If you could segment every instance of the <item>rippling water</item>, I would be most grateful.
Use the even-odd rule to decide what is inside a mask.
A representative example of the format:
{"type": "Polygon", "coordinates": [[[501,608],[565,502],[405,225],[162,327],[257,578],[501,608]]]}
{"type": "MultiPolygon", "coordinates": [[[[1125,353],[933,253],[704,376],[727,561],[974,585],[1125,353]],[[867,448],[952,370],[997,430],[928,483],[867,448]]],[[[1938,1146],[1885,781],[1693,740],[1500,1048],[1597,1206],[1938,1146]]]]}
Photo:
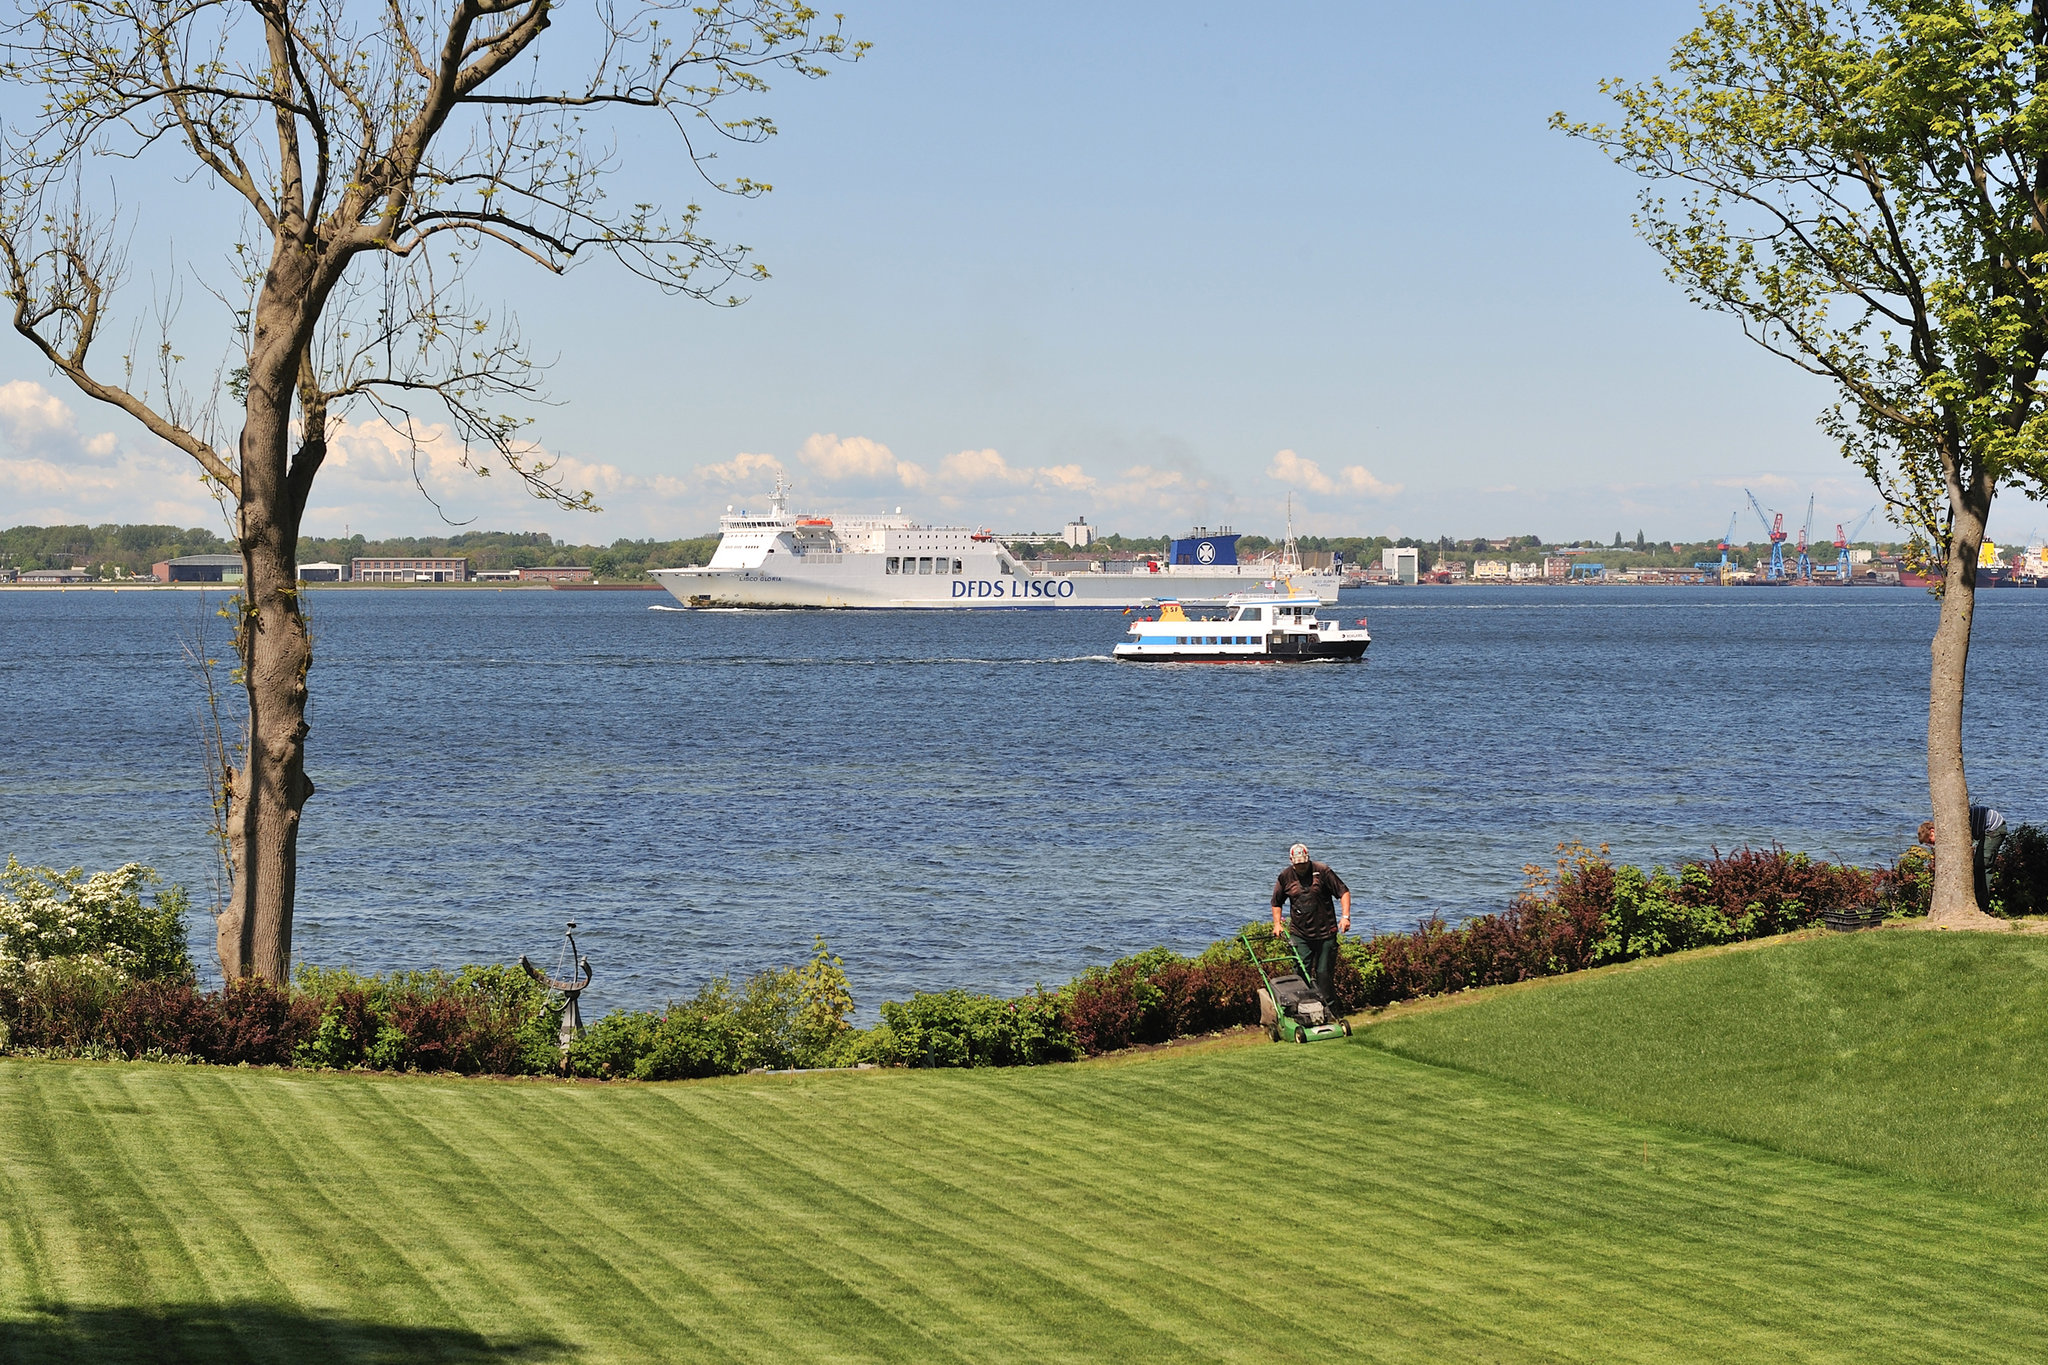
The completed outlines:
{"type": "MultiPolygon", "coordinates": [[[[1900,849],[1924,814],[1925,669],[1936,604],[1918,590],[1423,589],[1346,593],[1342,616],[1369,614],[1376,639],[1366,666],[1144,668],[1107,660],[1125,621],[1108,613],[690,613],[650,610],[655,594],[445,590],[318,591],[310,769],[319,787],[302,834],[297,950],[309,961],[377,969],[551,954],[562,919],[577,918],[598,970],[593,1007],[654,1004],[719,972],[797,959],[821,932],[844,957],[864,1008],[922,987],[1014,990],[1153,943],[1194,948],[1260,914],[1287,844],[1301,838],[1352,881],[1363,929],[1497,908],[1558,841],[1579,837],[1633,860],[1668,860],[1750,840],[1872,861],[1900,849]]],[[[0,850],[39,864],[150,862],[203,895],[210,882],[196,686],[179,646],[209,616],[193,592],[2,592],[0,850]]],[[[1968,717],[1974,790],[2016,819],[2038,818],[2036,693],[2048,664],[2048,593],[2004,591],[1982,597],[1968,717]]],[[[210,966],[210,923],[194,928],[210,966]]]]}

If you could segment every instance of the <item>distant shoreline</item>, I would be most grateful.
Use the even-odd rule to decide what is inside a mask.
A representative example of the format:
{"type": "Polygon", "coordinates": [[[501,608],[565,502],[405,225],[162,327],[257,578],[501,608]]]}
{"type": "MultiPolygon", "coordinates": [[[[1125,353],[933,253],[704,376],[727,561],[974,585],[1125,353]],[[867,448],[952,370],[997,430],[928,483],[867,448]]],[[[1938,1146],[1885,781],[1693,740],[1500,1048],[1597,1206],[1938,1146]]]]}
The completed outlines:
{"type": "MultiPolygon", "coordinates": [[[[325,581],[301,581],[301,589],[477,591],[664,591],[658,583],[616,583],[555,584],[542,582],[512,583],[364,583],[325,581]]],[[[0,583],[0,592],[42,593],[132,591],[148,592],[215,591],[240,587],[238,583],[210,582],[164,583],[131,580],[125,581],[52,584],[0,583]]]]}

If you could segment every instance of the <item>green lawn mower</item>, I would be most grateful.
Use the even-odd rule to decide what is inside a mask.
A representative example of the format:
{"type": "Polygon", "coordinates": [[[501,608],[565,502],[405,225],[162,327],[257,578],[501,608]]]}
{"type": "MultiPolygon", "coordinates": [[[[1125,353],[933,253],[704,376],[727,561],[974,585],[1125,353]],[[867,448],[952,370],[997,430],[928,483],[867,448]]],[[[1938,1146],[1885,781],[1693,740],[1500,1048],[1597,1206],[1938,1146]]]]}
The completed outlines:
{"type": "Polygon", "coordinates": [[[1285,941],[1284,956],[1264,957],[1248,934],[1239,935],[1264,984],[1265,994],[1261,1007],[1262,1020],[1274,1041],[1307,1042],[1350,1037],[1352,1027],[1338,1015],[1333,1002],[1325,1001],[1312,982],[1305,964],[1294,950],[1291,941],[1285,941]]]}

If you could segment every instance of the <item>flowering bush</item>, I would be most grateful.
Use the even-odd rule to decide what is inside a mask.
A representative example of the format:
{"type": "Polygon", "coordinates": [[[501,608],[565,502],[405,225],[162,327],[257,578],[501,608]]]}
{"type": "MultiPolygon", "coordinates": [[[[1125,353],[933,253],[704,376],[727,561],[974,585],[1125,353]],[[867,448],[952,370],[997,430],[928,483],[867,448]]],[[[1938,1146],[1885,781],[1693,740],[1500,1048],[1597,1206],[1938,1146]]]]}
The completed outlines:
{"type": "Polygon", "coordinates": [[[55,959],[83,959],[100,963],[122,977],[143,980],[190,980],[193,970],[186,946],[185,923],[190,904],[183,888],[170,887],[143,901],[143,888],[161,882],[156,872],[135,862],[87,877],[79,867],[64,871],[21,865],[10,855],[0,880],[0,974],[18,973],[55,959]]]}

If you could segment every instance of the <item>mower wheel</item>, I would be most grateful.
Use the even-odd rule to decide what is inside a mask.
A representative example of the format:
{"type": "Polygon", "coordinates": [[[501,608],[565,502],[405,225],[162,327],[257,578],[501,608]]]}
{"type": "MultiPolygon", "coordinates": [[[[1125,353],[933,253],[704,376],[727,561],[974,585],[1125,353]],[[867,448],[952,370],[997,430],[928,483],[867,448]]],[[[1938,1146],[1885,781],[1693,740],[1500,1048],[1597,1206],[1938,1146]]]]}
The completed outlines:
{"type": "Polygon", "coordinates": [[[1342,1025],[1344,1036],[1348,1037],[1352,1036],[1352,1028],[1348,1021],[1343,1021],[1342,1025]]]}
{"type": "Polygon", "coordinates": [[[1299,1043],[1306,1044],[1309,1040],[1306,1030],[1297,1028],[1295,1035],[1295,1040],[1299,1043]]]}

